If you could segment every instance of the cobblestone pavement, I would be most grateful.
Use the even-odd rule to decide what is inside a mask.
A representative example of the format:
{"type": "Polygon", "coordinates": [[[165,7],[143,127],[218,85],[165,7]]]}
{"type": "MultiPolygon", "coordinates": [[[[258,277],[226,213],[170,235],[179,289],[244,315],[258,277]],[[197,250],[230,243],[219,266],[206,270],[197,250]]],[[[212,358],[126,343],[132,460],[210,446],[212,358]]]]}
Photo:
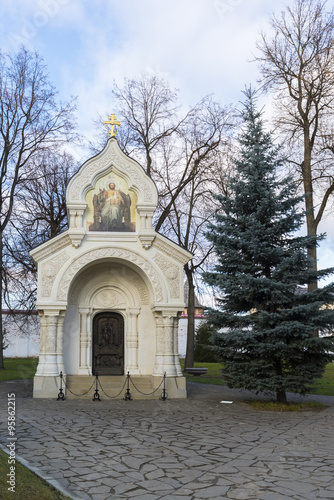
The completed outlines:
{"type": "Polygon", "coordinates": [[[334,499],[334,440],[333,436],[334,416],[334,398],[312,396],[312,400],[322,400],[332,406],[321,412],[281,413],[253,411],[242,399],[249,396],[223,387],[189,384],[189,398],[185,400],[149,401],[138,400],[128,401],[119,400],[97,402],[68,400],[64,401],[32,399],[30,381],[0,383],[1,443],[7,445],[6,415],[7,393],[16,392],[17,441],[16,454],[41,474],[67,491],[72,498],[100,500],[109,499],[159,500],[244,499],[269,500],[323,500],[334,499]],[[233,404],[220,403],[223,400],[233,400],[233,404]]]}

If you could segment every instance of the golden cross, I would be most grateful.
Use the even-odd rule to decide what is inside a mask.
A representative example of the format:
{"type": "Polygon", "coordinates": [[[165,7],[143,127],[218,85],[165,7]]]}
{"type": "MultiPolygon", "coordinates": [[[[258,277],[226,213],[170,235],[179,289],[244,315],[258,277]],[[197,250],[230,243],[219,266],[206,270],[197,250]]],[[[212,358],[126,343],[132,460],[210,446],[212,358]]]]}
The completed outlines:
{"type": "Polygon", "coordinates": [[[118,129],[121,123],[120,121],[116,121],[117,119],[116,115],[112,114],[109,117],[109,121],[104,121],[104,123],[108,131],[108,135],[111,137],[116,137],[116,135],[118,131],[118,129]],[[111,127],[109,130],[108,125],[112,126],[111,127]],[[115,131],[115,126],[117,126],[116,129],[115,131]]]}

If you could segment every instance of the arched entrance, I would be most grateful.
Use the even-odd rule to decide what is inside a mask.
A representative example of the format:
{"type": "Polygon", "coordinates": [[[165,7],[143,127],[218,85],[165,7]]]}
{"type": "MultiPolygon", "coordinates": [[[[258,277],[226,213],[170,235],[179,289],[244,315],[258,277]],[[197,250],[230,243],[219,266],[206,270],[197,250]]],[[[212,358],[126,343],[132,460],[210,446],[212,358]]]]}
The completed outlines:
{"type": "Polygon", "coordinates": [[[124,320],[121,314],[114,312],[102,312],[95,315],[93,322],[93,352],[92,367],[93,375],[105,376],[106,375],[124,375],[124,320]]]}

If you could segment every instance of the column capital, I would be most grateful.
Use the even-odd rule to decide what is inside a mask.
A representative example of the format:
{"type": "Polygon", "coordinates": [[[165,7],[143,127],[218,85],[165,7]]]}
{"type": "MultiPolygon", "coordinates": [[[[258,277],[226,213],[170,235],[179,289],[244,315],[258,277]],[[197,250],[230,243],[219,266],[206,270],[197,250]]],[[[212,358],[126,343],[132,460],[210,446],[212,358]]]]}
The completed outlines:
{"type": "Polygon", "coordinates": [[[138,307],[129,307],[129,314],[133,316],[135,316],[139,315],[140,311],[140,308],[138,307]]]}
{"type": "Polygon", "coordinates": [[[88,307],[80,307],[78,308],[79,314],[90,314],[90,308],[88,307]]]}

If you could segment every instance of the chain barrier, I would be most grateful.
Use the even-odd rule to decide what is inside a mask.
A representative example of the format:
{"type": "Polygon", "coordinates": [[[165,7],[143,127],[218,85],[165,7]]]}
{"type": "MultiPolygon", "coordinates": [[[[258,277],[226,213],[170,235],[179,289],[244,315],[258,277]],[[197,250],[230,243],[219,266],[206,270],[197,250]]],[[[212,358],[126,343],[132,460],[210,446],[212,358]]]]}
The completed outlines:
{"type": "Polygon", "coordinates": [[[117,395],[113,396],[108,395],[104,390],[101,384],[100,380],[98,381],[101,389],[104,395],[110,399],[114,399],[118,397],[123,391],[127,381],[127,379],[125,379],[122,389],[120,391],[117,395]]]}
{"type": "Polygon", "coordinates": [[[60,372],[61,385],[57,400],[65,400],[65,397],[63,393],[62,386],[62,381],[64,381],[64,385],[66,389],[67,390],[73,395],[79,397],[88,394],[94,385],[95,381],[94,380],[91,386],[86,392],[79,394],[77,394],[70,390],[66,383],[66,381],[64,380],[62,372],[60,372]]]}
{"type": "Polygon", "coordinates": [[[130,376],[130,380],[134,388],[141,394],[147,396],[152,395],[157,391],[158,391],[164,382],[165,378],[165,374],[164,373],[164,377],[160,384],[156,389],[149,393],[145,393],[138,389],[134,383],[131,377],[130,376]]]}
{"type": "Polygon", "coordinates": [[[62,372],[60,372],[60,389],[58,395],[57,400],[65,400],[65,397],[62,386],[63,382],[66,389],[68,391],[73,395],[77,397],[83,396],[89,393],[95,384],[95,391],[93,397],[93,401],[101,401],[99,393],[98,386],[99,385],[101,390],[106,397],[110,399],[114,399],[120,396],[124,389],[126,384],[127,384],[126,394],[125,392],[124,400],[133,400],[130,391],[130,381],[136,391],[145,396],[149,396],[152,395],[160,389],[163,383],[162,397],[159,399],[166,400],[168,397],[165,386],[166,380],[166,372],[164,372],[162,381],[156,389],[149,393],[145,393],[140,390],[134,383],[129,372],[127,374],[126,378],[122,387],[119,393],[114,396],[108,395],[103,388],[97,374],[96,373],[95,380],[90,387],[86,392],[79,394],[74,393],[67,385],[62,372]]]}

